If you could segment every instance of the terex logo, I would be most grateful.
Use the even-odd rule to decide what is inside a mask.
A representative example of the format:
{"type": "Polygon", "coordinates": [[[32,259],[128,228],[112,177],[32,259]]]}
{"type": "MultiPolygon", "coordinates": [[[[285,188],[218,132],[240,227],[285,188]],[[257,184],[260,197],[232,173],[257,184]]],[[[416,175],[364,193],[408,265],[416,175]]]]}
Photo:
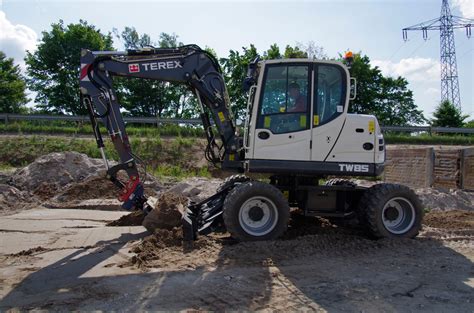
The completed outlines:
{"type": "Polygon", "coordinates": [[[140,72],[140,69],[139,64],[130,64],[128,65],[129,69],[129,72],[132,73],[136,73],[140,72]]]}
{"type": "Polygon", "coordinates": [[[158,70],[171,69],[178,68],[182,68],[182,66],[180,62],[178,61],[169,61],[165,62],[161,62],[145,63],[141,64],[145,72],[146,71],[153,70],[151,71],[158,70]]]}
{"type": "Polygon", "coordinates": [[[369,165],[365,164],[364,165],[358,164],[339,164],[340,170],[340,171],[353,172],[369,172],[369,165]]]}

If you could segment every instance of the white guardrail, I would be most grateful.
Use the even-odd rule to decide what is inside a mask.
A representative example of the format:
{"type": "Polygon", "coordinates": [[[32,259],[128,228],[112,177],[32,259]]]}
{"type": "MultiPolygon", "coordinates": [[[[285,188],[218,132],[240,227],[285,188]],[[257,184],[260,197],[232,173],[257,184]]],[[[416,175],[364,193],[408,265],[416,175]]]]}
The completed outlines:
{"type": "MultiPolygon", "coordinates": [[[[84,122],[89,122],[89,116],[52,115],[33,115],[11,114],[0,114],[0,119],[7,123],[11,121],[61,121],[84,122]]],[[[448,133],[470,134],[474,134],[474,128],[458,128],[442,127],[420,126],[381,126],[383,131],[406,132],[448,133]]],[[[202,124],[201,119],[158,118],[156,117],[124,117],[124,121],[127,123],[132,123],[153,124],[157,125],[163,123],[198,125],[202,124]]]]}

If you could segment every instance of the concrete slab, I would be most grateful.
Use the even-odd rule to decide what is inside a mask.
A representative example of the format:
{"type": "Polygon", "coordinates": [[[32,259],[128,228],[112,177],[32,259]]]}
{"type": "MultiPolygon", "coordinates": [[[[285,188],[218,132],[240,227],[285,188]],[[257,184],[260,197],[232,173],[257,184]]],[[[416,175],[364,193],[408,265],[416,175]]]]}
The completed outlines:
{"type": "Polygon", "coordinates": [[[54,220],[67,219],[85,220],[96,221],[109,221],[117,219],[124,215],[129,213],[125,211],[103,211],[97,210],[93,211],[89,210],[60,209],[55,209],[39,208],[25,211],[12,215],[0,217],[1,221],[5,218],[12,219],[19,219],[34,220],[41,219],[45,220],[50,219],[54,220]]]}
{"type": "Polygon", "coordinates": [[[52,209],[69,209],[88,210],[92,210],[117,211],[121,209],[121,202],[116,199],[87,199],[89,200],[77,201],[72,201],[66,204],[64,203],[57,203],[53,201],[46,203],[45,206],[52,209]]]}
{"type": "Polygon", "coordinates": [[[105,241],[112,241],[127,234],[139,234],[145,230],[142,226],[130,227],[106,227],[105,224],[109,221],[116,220],[129,212],[91,211],[92,210],[35,209],[8,216],[4,216],[0,217],[0,255],[11,254],[41,246],[47,249],[65,249],[88,246],[93,246],[105,241]]]}

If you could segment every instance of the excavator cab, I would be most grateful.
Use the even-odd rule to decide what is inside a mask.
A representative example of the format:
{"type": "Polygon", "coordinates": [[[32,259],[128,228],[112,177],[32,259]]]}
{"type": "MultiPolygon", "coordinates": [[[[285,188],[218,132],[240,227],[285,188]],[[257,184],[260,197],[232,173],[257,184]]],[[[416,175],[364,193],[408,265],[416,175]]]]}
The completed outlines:
{"type": "Polygon", "coordinates": [[[286,174],[376,176],[381,174],[385,157],[384,140],[375,116],[347,114],[350,99],[351,81],[349,71],[342,63],[329,61],[314,61],[306,59],[291,60],[276,60],[259,62],[257,68],[252,74],[256,76],[254,88],[250,90],[248,116],[246,121],[245,154],[246,171],[286,174]]]}

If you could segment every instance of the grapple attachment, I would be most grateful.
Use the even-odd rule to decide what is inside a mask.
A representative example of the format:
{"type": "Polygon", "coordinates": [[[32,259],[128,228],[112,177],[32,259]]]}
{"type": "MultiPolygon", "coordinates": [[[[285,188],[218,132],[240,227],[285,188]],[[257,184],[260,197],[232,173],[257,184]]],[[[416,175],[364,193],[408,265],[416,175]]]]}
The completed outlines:
{"type": "Polygon", "coordinates": [[[182,218],[183,238],[184,241],[191,241],[197,238],[198,234],[203,235],[211,233],[211,232],[225,229],[222,217],[224,201],[230,189],[231,188],[227,188],[198,203],[192,203],[189,205],[182,218]]]}

